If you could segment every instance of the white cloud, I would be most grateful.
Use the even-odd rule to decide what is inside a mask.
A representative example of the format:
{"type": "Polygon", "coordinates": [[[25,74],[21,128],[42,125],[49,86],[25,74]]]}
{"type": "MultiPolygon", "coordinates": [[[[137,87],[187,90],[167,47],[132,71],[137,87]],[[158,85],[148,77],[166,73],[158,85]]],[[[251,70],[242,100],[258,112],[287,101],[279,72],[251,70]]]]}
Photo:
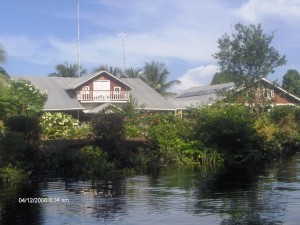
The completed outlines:
{"type": "Polygon", "coordinates": [[[185,90],[191,87],[195,86],[208,85],[211,81],[215,73],[217,72],[218,68],[216,65],[211,65],[213,64],[210,65],[202,66],[188,70],[186,73],[178,78],[181,82],[181,84],[175,87],[178,90],[185,90]]]}
{"type": "Polygon", "coordinates": [[[263,0],[265,1],[257,0],[249,0],[237,11],[237,15],[238,15],[247,20],[255,23],[259,22],[266,17],[279,17],[284,20],[288,22],[295,22],[292,20],[299,19],[300,17],[300,1],[298,0],[263,0]]]}

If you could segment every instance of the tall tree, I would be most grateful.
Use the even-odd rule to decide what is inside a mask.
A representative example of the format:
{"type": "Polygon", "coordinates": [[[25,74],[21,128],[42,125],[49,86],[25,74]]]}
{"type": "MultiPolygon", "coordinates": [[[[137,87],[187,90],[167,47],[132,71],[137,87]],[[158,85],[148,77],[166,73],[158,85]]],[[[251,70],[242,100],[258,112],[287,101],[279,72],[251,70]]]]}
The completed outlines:
{"type": "Polygon", "coordinates": [[[123,72],[119,67],[115,67],[109,66],[106,64],[107,65],[103,65],[94,69],[94,72],[101,71],[105,71],[115,76],[116,77],[121,77],[123,76],[123,72]]]}
{"type": "Polygon", "coordinates": [[[125,73],[120,77],[129,78],[140,78],[142,75],[142,69],[133,69],[132,67],[130,68],[125,70],[125,73]]]}
{"type": "Polygon", "coordinates": [[[235,32],[230,36],[227,34],[223,35],[218,41],[218,45],[219,51],[212,56],[218,61],[221,68],[221,72],[226,72],[233,75],[234,81],[237,86],[248,84],[275,71],[275,68],[286,64],[285,56],[281,56],[275,48],[270,45],[274,37],[274,31],[270,34],[264,34],[261,25],[262,24],[246,26],[239,23],[234,26],[235,32]]]}
{"type": "Polygon", "coordinates": [[[166,90],[175,85],[182,83],[178,80],[174,80],[167,82],[167,80],[169,73],[164,63],[160,63],[152,61],[151,63],[146,62],[143,70],[143,74],[141,77],[146,83],[159,93],[164,96],[168,96],[174,94],[171,92],[169,92],[166,90]]]}
{"type": "Polygon", "coordinates": [[[284,89],[297,96],[300,97],[300,75],[298,71],[296,70],[288,70],[286,74],[283,77],[282,86],[284,89]]]}
{"type": "Polygon", "coordinates": [[[220,84],[225,83],[234,82],[234,80],[233,75],[227,72],[216,72],[211,82],[211,85],[220,84]]]}
{"type": "MultiPolygon", "coordinates": [[[[70,64],[66,62],[63,64],[57,64],[55,68],[57,72],[49,74],[48,76],[51,77],[78,77],[78,65],[76,64],[70,64]]],[[[87,73],[86,69],[82,69],[84,70],[80,70],[80,76],[85,76],[87,73]]]]}

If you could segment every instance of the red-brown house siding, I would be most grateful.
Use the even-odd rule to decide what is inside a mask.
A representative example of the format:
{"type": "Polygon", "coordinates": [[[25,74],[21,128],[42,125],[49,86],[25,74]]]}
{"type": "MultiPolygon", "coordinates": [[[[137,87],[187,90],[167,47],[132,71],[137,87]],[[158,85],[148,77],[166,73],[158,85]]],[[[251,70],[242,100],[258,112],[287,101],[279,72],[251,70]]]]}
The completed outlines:
{"type": "Polygon", "coordinates": [[[268,101],[274,104],[297,104],[297,101],[293,100],[292,98],[288,96],[288,94],[280,92],[279,90],[275,88],[275,90],[270,88],[262,88],[262,87],[257,89],[257,100],[260,102],[266,102],[268,101]],[[274,91],[274,95],[269,97],[266,97],[264,93],[264,91],[268,91],[269,93],[272,91],[274,91]]]}
{"type": "Polygon", "coordinates": [[[129,89],[128,87],[121,82],[116,79],[111,79],[113,78],[103,75],[102,75],[98,77],[93,78],[95,79],[90,80],[87,82],[78,87],[75,91],[81,91],[84,86],[89,86],[89,91],[93,91],[94,90],[93,83],[94,81],[99,80],[110,80],[110,90],[113,91],[115,87],[119,87],[122,89],[119,91],[125,91],[129,89]]]}
{"type": "Polygon", "coordinates": [[[286,94],[282,94],[275,92],[274,101],[275,104],[298,104],[300,103],[290,97],[286,94]]]}

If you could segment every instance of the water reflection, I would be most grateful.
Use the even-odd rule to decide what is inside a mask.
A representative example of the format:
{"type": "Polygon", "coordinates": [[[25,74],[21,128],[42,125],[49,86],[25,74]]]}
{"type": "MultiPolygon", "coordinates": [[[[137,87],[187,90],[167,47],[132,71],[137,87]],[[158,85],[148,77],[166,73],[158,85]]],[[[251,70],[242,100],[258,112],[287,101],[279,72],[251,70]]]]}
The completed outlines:
{"type": "Polygon", "coordinates": [[[58,179],[54,181],[20,186],[16,189],[11,187],[1,188],[0,211],[0,218],[1,224],[141,224],[219,224],[224,225],[247,224],[267,224],[271,225],[288,224],[298,224],[300,220],[299,210],[300,206],[300,156],[298,155],[288,161],[279,163],[266,170],[232,167],[207,167],[196,170],[172,168],[167,168],[150,175],[139,175],[127,178],[111,178],[95,181],[75,181],[58,179]],[[41,204],[19,204],[16,200],[19,196],[59,198],[60,202],[41,204]]]}

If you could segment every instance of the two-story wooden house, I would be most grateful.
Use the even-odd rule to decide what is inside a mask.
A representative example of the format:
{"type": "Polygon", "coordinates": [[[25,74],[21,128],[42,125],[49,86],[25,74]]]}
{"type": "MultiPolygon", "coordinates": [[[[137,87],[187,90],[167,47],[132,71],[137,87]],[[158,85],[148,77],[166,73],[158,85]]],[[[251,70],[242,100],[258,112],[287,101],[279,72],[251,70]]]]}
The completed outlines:
{"type": "Polygon", "coordinates": [[[163,97],[139,78],[118,78],[105,71],[100,71],[87,76],[77,78],[65,77],[13,77],[13,79],[24,79],[28,80],[42,91],[48,93],[48,99],[44,107],[44,111],[59,111],[83,113],[95,113],[112,108],[122,109],[122,108],[130,99],[134,99],[138,107],[142,108],[146,111],[169,111],[176,112],[176,106],[169,102],[163,97]]]}

